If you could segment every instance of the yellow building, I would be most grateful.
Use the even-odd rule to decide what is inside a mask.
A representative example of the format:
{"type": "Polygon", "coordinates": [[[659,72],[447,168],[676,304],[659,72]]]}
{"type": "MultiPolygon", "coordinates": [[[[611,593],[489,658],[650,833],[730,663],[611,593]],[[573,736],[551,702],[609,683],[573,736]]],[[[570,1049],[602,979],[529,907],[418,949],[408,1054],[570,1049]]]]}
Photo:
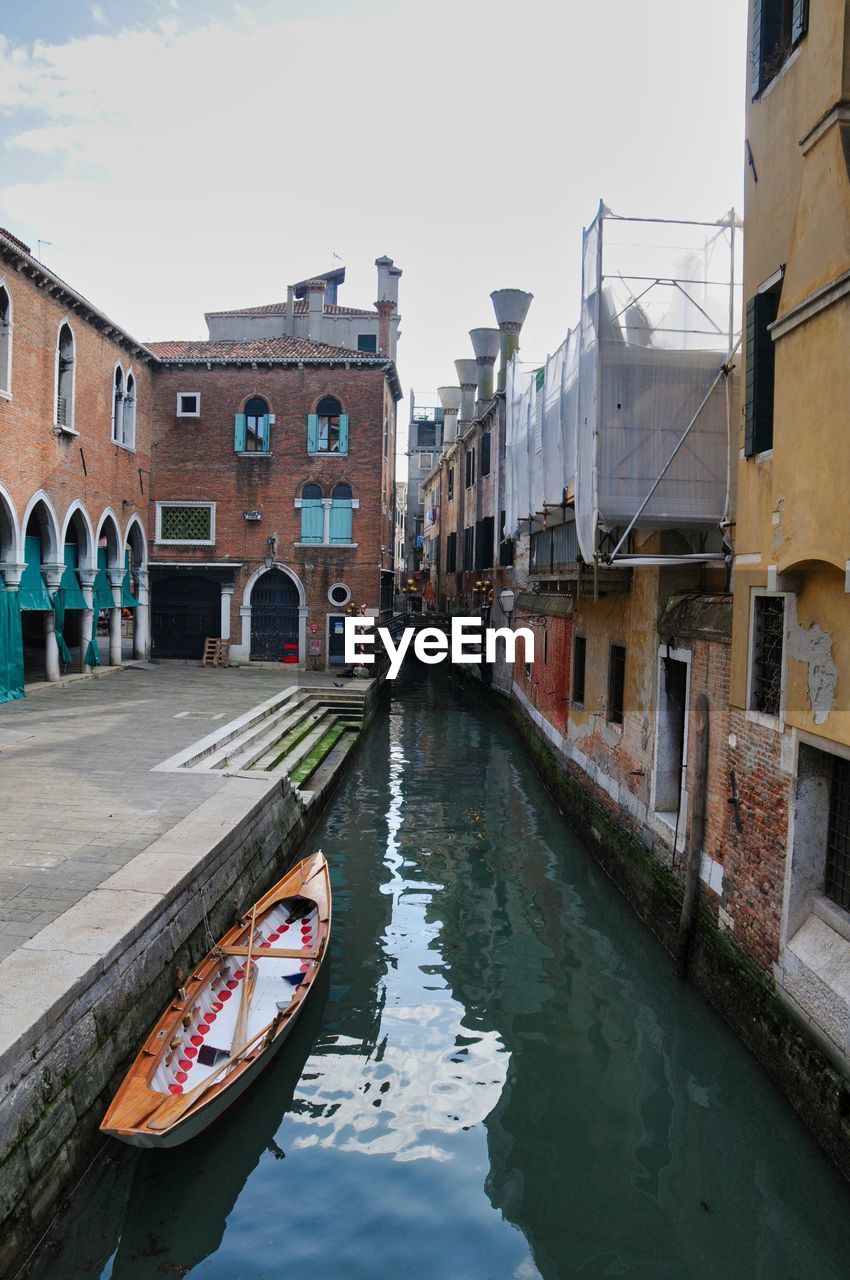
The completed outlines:
{"type": "Polygon", "coordinates": [[[844,1067],[850,1064],[850,503],[850,7],[844,0],[753,0],[749,32],[750,82],[747,92],[744,290],[746,318],[744,361],[745,389],[738,482],[731,701],[730,760],[740,802],[740,828],[732,835],[729,862],[736,899],[727,904],[735,933],[755,929],[783,993],[844,1067]]]}

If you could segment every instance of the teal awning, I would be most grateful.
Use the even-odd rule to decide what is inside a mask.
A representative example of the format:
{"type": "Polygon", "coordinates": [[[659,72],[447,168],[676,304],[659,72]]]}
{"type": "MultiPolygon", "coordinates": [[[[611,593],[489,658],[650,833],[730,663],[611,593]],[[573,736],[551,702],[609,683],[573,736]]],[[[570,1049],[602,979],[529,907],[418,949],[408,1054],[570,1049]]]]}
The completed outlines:
{"type": "Polygon", "coordinates": [[[24,666],[19,593],[5,590],[0,596],[0,703],[22,698],[24,697],[24,666]]]}
{"type": "Polygon", "coordinates": [[[60,587],[65,609],[77,610],[86,608],[85,598],[82,593],[76,571],[77,567],[78,550],[76,545],[66,543],[64,549],[65,570],[62,577],[60,587]]]}
{"type": "Polygon", "coordinates": [[[115,608],[115,603],[107,572],[107,548],[99,548],[97,555],[98,570],[94,585],[94,593],[93,606],[96,611],[115,608]]]}
{"type": "Polygon", "coordinates": [[[27,536],[25,540],[25,556],[26,566],[22,575],[18,596],[20,610],[52,611],[53,605],[41,569],[41,543],[39,537],[27,536]]]}
{"type": "Polygon", "coordinates": [[[130,563],[130,554],[128,550],[125,553],[125,572],[122,582],[122,608],[134,608],[138,606],[138,600],[132,593],[131,586],[130,563]]]}

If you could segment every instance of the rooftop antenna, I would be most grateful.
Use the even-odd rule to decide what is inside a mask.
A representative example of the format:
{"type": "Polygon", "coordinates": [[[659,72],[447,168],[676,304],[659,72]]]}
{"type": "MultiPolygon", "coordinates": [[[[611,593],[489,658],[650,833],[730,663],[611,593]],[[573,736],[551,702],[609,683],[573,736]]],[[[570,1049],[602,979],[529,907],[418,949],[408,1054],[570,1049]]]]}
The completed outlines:
{"type": "Polygon", "coordinates": [[[41,251],[42,245],[53,247],[53,242],[41,239],[37,239],[37,257],[39,262],[42,263],[42,256],[41,251]]]}
{"type": "Polygon", "coordinates": [[[341,256],[335,252],[332,252],[332,257],[331,270],[333,271],[335,268],[335,261],[342,261],[341,256]]]}

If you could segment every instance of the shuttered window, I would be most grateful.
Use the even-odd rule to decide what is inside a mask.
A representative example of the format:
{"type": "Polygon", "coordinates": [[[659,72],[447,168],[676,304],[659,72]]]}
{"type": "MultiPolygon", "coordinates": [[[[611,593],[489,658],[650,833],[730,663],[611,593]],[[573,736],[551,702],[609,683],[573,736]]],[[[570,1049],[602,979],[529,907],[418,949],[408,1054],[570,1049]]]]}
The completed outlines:
{"type": "Polygon", "coordinates": [[[775,364],[775,350],[769,327],[776,319],[779,302],[779,288],[757,294],[748,300],[746,313],[745,456],[751,456],[772,448],[773,439],[775,364]]]}
{"type": "Polygon", "coordinates": [[[795,47],[808,31],[808,0],[754,0],[751,57],[751,97],[756,98],[777,75],[795,47]]]}
{"type": "Polygon", "coordinates": [[[490,432],[483,432],[481,438],[481,455],[480,472],[482,476],[489,475],[491,464],[491,436],[490,432]]]}
{"type": "Polygon", "coordinates": [[[576,705],[583,706],[585,701],[586,651],[586,637],[577,635],[573,642],[573,663],[572,700],[576,705]]]}
{"type": "Polygon", "coordinates": [[[457,564],[457,535],[455,531],[447,535],[446,542],[446,564],[445,568],[447,573],[455,573],[457,564]]]}
{"type": "Polygon", "coordinates": [[[349,485],[344,483],[336,486],[333,491],[330,518],[330,543],[350,543],[352,539],[352,492],[349,485]]]}
{"type": "Polygon", "coordinates": [[[626,655],[626,648],[621,645],[613,644],[610,649],[608,695],[608,721],[615,724],[623,724],[624,718],[625,673],[626,655]]]}
{"type": "Polygon", "coordinates": [[[475,450],[470,448],[466,455],[466,470],[465,487],[469,488],[473,485],[475,478],[475,450]]]}
{"type": "Polygon", "coordinates": [[[464,529],[463,552],[463,559],[462,570],[472,570],[474,567],[474,539],[475,531],[474,526],[470,526],[464,529]]]}

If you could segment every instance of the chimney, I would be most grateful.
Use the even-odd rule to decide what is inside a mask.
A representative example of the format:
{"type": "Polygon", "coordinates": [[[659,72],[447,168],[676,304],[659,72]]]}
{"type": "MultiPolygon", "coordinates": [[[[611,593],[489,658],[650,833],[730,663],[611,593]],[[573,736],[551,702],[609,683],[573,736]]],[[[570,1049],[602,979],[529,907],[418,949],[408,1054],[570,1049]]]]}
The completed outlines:
{"type": "Polygon", "coordinates": [[[501,356],[498,383],[498,390],[505,390],[507,367],[510,360],[519,347],[519,334],[533,298],[533,294],[514,289],[500,289],[490,294],[501,336],[501,356]]]}
{"type": "Polygon", "coordinates": [[[461,389],[461,406],[458,426],[468,424],[473,420],[475,411],[474,407],[475,397],[478,381],[478,365],[476,360],[468,359],[461,359],[454,362],[461,389]]]}
{"type": "Polygon", "coordinates": [[[482,405],[493,398],[493,367],[500,350],[500,330],[493,328],[479,328],[470,331],[469,335],[476,358],[477,368],[477,399],[482,405]]]}
{"type": "Polygon", "coordinates": [[[461,403],[461,389],[457,386],[444,386],[437,389],[440,402],[444,411],[444,418],[443,441],[444,445],[450,443],[456,439],[457,431],[457,417],[461,403]]]}
{"type": "Polygon", "coordinates": [[[324,298],[326,286],[326,281],[319,279],[314,279],[306,282],[306,289],[308,300],[308,329],[307,336],[309,341],[320,342],[322,338],[322,322],[324,311],[324,298]]]}
{"type": "Polygon", "coordinates": [[[295,288],[292,284],[287,287],[286,316],[285,333],[291,336],[294,335],[295,324],[294,321],[295,296],[295,288]]]}
{"type": "Polygon", "coordinates": [[[378,334],[378,348],[379,354],[395,359],[392,324],[392,318],[397,313],[398,297],[398,281],[402,274],[401,269],[395,267],[391,258],[383,255],[374,261],[378,271],[378,291],[375,306],[379,315],[378,334]]]}

